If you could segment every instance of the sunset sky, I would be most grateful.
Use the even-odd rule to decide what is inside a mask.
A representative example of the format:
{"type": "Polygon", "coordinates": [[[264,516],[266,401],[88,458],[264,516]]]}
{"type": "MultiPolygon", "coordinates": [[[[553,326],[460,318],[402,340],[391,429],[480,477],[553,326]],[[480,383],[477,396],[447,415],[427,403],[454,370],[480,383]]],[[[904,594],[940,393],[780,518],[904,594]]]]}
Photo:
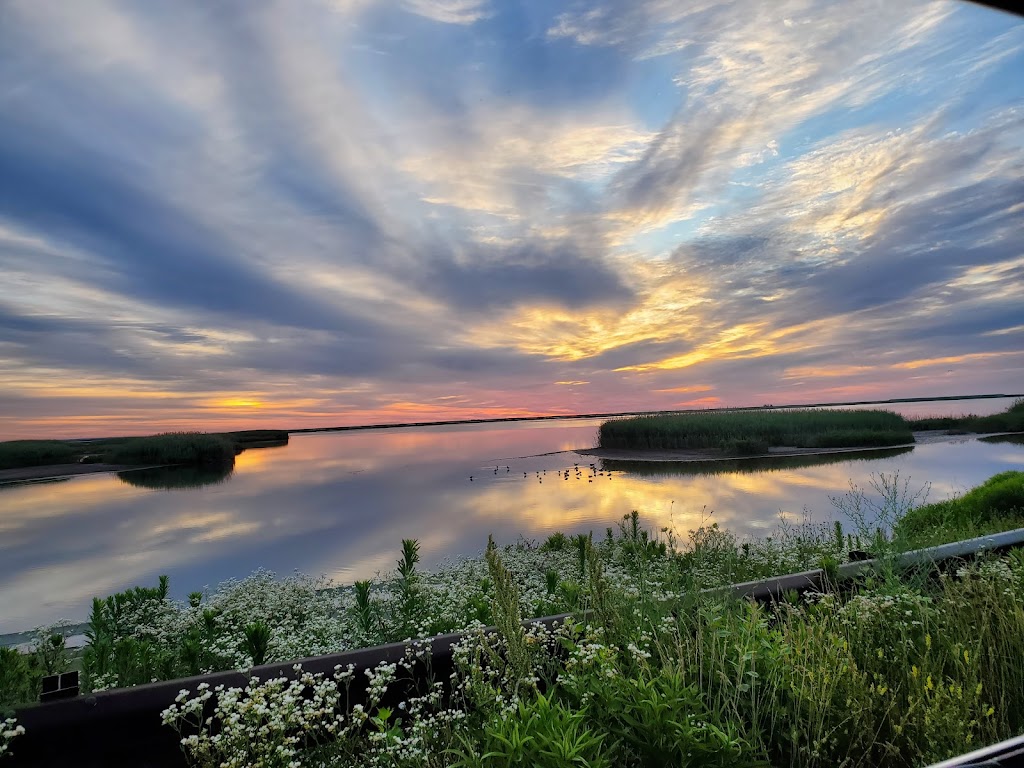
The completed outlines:
{"type": "Polygon", "coordinates": [[[4,0],[0,5],[0,438],[134,434],[182,428],[302,427],[434,419],[1021,391],[1024,375],[1024,19],[959,2],[412,0],[167,1],[155,2],[4,0]]]}

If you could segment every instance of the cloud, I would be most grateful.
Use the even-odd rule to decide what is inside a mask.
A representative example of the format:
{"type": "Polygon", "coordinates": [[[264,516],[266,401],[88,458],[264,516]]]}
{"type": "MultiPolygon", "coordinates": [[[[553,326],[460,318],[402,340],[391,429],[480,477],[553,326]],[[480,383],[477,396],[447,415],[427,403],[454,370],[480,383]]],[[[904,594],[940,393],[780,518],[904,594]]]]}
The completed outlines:
{"type": "Polygon", "coordinates": [[[440,260],[428,274],[427,281],[436,293],[457,307],[476,310],[507,309],[521,304],[558,306],[570,309],[628,301],[632,295],[615,272],[597,259],[588,258],[570,241],[546,245],[535,245],[528,243],[513,249],[466,248],[465,260],[440,260]]]}
{"type": "Polygon", "coordinates": [[[404,5],[405,9],[418,15],[440,22],[450,24],[469,25],[491,16],[487,0],[405,0],[404,5]]]}
{"type": "Polygon", "coordinates": [[[0,384],[25,418],[4,421],[5,430],[75,424],[90,431],[144,421],[145,410],[169,422],[272,413],[283,420],[358,420],[448,404],[459,413],[567,409],[582,402],[564,382],[586,382],[586,401],[612,410],[674,402],[690,391],[728,400],[793,386],[884,348],[875,387],[920,370],[898,364],[978,353],[979,381],[1004,381],[1019,339],[1022,123],[1016,74],[1024,51],[1024,25],[953,2],[833,5],[810,1],[682,3],[655,0],[527,5],[455,0],[390,5],[372,0],[177,7],[170,13],[98,0],[86,10],[43,1],[10,3],[0,39],[0,384]]]}

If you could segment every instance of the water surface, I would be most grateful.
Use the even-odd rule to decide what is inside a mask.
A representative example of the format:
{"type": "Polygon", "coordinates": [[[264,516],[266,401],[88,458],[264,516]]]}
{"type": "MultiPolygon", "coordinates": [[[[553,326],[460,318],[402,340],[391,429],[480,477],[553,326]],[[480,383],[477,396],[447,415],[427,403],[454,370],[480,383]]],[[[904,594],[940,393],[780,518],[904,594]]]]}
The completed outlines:
{"type": "Polygon", "coordinates": [[[1024,468],[1024,446],[1015,442],[989,443],[967,438],[951,443],[814,460],[677,465],[611,465],[614,471],[591,477],[590,462],[602,473],[602,462],[565,451],[593,446],[598,420],[475,425],[295,435],[287,447],[245,451],[228,477],[191,472],[79,476],[56,482],[0,487],[0,633],[18,631],[61,618],[77,621],[86,618],[91,598],[169,574],[175,597],[266,567],[282,574],[297,570],[349,581],[392,568],[403,537],[418,538],[427,568],[444,558],[479,554],[491,533],[500,542],[542,538],[554,530],[601,532],[634,508],[651,527],[669,526],[682,534],[704,522],[716,521],[743,536],[766,534],[782,516],[828,521],[835,513],[828,498],[848,490],[850,480],[865,486],[873,473],[899,471],[916,488],[931,482],[930,501],[969,489],[1000,470],[1024,468]]]}

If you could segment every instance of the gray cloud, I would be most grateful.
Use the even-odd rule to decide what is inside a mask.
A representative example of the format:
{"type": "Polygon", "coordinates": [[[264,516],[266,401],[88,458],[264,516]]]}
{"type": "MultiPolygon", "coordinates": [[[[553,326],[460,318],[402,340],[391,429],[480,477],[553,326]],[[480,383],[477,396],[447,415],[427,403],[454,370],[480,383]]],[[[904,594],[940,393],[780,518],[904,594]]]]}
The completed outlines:
{"type": "Polygon", "coordinates": [[[613,393],[636,385],[608,371],[692,353],[741,322],[772,330],[843,317],[841,330],[800,332],[807,348],[761,362],[701,363],[699,378],[779,371],[791,363],[842,359],[872,345],[919,356],[934,348],[1006,350],[1018,337],[984,334],[1015,325],[1021,226],[1020,112],[1008,106],[1018,91],[980,88],[992,72],[1013,74],[1022,39],[1010,33],[975,47],[993,26],[957,6],[942,3],[846,9],[796,2],[770,6],[735,2],[695,5],[646,0],[590,8],[450,4],[443,19],[428,19],[369,2],[350,12],[319,6],[184,5],[172,12],[100,5],[81,17],[45,2],[16,5],[0,34],[0,218],[0,342],[9,364],[146,380],[195,391],[318,376],[334,386],[354,381],[410,399],[418,388],[457,382],[511,393],[557,380],[594,379],[613,393]],[[652,323],[644,339],[619,329],[620,346],[574,362],[540,354],[531,338],[503,344],[499,327],[539,308],[581,316],[581,342],[620,315],[652,323]],[[997,277],[971,283],[972,270],[999,267],[997,277]],[[498,328],[477,345],[473,329],[492,322],[498,328]],[[852,169],[831,179],[828,170],[846,159],[852,169]],[[945,75],[958,72],[957,84],[944,94],[945,75]]]}
{"type": "Polygon", "coordinates": [[[426,282],[432,293],[460,308],[478,311],[509,307],[522,303],[552,304],[572,308],[629,301],[632,295],[619,276],[601,261],[600,257],[586,256],[573,242],[567,241],[554,246],[527,243],[517,247],[502,249],[468,246],[464,259],[441,258],[427,272],[426,282]]]}

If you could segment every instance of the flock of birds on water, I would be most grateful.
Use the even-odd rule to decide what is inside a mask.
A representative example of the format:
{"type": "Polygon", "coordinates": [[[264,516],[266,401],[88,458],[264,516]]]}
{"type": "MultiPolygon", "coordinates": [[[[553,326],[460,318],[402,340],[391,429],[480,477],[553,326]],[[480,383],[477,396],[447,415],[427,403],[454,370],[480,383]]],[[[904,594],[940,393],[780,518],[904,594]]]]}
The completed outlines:
{"type": "MultiPolygon", "coordinates": [[[[611,479],[613,474],[611,470],[600,469],[591,462],[586,470],[581,470],[579,464],[575,463],[572,470],[567,468],[563,470],[552,470],[553,474],[562,476],[563,481],[568,481],[570,478],[570,473],[574,471],[576,480],[582,480],[584,475],[591,484],[597,477],[606,477],[611,479]]],[[[535,470],[536,478],[539,484],[543,482],[543,478],[547,476],[548,470],[535,470]]],[[[500,470],[500,465],[496,465],[493,472],[494,475],[498,475],[500,470]]],[[[510,474],[511,470],[510,466],[506,465],[504,474],[510,474]]],[[[523,474],[524,479],[529,478],[529,473],[524,471],[523,474]]],[[[469,479],[470,483],[474,481],[474,476],[470,474],[469,479]]]]}

